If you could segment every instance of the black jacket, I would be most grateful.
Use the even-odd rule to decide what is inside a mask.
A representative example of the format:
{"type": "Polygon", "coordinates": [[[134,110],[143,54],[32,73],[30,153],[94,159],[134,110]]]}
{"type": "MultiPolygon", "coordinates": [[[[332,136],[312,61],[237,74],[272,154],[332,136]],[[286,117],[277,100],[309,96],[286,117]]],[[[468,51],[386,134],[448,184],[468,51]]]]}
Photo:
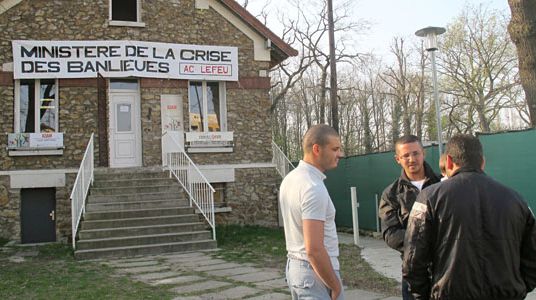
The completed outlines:
{"type": "MultiPolygon", "coordinates": [[[[413,185],[402,169],[401,176],[383,191],[379,206],[379,216],[381,219],[381,225],[383,237],[388,246],[402,253],[403,250],[404,236],[410,211],[419,193],[419,189],[413,185]]],[[[428,164],[424,161],[425,174],[426,180],[422,189],[432,184],[439,182],[440,178],[436,175],[428,164]]]]}
{"type": "Polygon", "coordinates": [[[534,216],[527,204],[518,193],[492,179],[479,170],[462,168],[447,180],[432,186],[420,193],[411,213],[405,238],[403,269],[403,276],[410,286],[410,290],[417,299],[453,299],[457,300],[474,299],[490,300],[499,299],[521,299],[536,286],[536,229],[534,216]]]}

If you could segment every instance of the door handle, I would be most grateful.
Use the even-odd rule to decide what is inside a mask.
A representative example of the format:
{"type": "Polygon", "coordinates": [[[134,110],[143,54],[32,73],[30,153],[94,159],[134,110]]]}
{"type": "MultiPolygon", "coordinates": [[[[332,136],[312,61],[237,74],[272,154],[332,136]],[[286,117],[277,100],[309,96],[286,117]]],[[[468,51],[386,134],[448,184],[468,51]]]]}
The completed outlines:
{"type": "Polygon", "coordinates": [[[53,209],[49,215],[50,216],[52,221],[55,221],[55,212],[53,209]]]}

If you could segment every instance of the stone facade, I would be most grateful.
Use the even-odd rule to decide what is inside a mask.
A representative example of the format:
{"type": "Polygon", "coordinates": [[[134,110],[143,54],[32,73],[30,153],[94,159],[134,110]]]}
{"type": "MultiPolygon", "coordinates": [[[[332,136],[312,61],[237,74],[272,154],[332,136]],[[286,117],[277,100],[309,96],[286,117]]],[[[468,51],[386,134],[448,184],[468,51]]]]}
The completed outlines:
{"type": "MultiPolygon", "coordinates": [[[[191,155],[192,160],[200,165],[269,163],[271,159],[270,101],[268,93],[269,84],[242,84],[247,79],[265,83],[267,79],[258,77],[259,71],[269,69],[270,61],[254,61],[254,43],[250,38],[213,9],[195,9],[195,0],[174,1],[164,0],[142,0],[142,20],[146,27],[124,27],[108,25],[108,0],[96,0],[74,1],[69,0],[39,1],[25,0],[0,15],[0,31],[3,37],[0,41],[0,67],[13,61],[11,40],[130,40],[184,44],[238,46],[238,62],[240,82],[227,83],[227,118],[228,130],[234,132],[234,151],[230,153],[200,153],[191,155]]],[[[96,79],[59,79],[59,131],[64,133],[64,146],[63,155],[49,156],[9,156],[6,149],[7,137],[0,138],[0,237],[20,240],[20,189],[11,189],[9,172],[23,170],[68,169],[65,186],[56,187],[56,223],[58,240],[66,241],[71,233],[70,207],[69,196],[75,175],[72,171],[78,168],[91,133],[95,133],[95,163],[99,165],[98,120],[98,93],[96,79]]],[[[219,215],[218,222],[267,225],[277,225],[277,186],[280,180],[274,168],[235,169],[235,181],[226,183],[225,200],[233,211],[219,215]]],[[[182,94],[185,131],[188,127],[188,84],[186,80],[150,79],[142,78],[140,82],[141,116],[142,164],[147,167],[161,165],[161,119],[160,96],[164,94],[182,94]]],[[[13,73],[0,71],[0,100],[4,104],[0,116],[0,131],[7,133],[14,132],[14,88],[13,73]]]]}

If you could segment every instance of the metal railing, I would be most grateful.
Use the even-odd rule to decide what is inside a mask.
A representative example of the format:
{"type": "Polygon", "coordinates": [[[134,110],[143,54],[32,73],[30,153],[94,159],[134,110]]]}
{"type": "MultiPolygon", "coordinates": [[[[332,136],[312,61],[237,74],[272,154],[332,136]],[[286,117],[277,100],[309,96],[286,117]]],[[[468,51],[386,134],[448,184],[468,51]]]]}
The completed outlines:
{"type": "Polygon", "coordinates": [[[293,169],[295,168],[291,161],[288,158],[285,154],[273,140],[272,142],[272,146],[273,154],[272,163],[274,163],[278,172],[281,176],[283,178],[293,169]]]}
{"type": "Polygon", "coordinates": [[[183,148],[178,142],[176,137],[171,134],[165,133],[162,137],[164,152],[166,159],[165,165],[170,171],[170,177],[174,176],[185,190],[189,197],[191,208],[193,203],[205,218],[212,229],[213,239],[216,240],[214,208],[214,196],[215,190],[186,153],[183,148]]]}
{"type": "Polygon", "coordinates": [[[72,212],[72,243],[73,249],[76,249],[76,235],[82,217],[85,211],[85,203],[88,193],[90,185],[93,183],[94,175],[94,134],[92,133],[84,154],[77,176],[74,183],[70,197],[72,212]]]}

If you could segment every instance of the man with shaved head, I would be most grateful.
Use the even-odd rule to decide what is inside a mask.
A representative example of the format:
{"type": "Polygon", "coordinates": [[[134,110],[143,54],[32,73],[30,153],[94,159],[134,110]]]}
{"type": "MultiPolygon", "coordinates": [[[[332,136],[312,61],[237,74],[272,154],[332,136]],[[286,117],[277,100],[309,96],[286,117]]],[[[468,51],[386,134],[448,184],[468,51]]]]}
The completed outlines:
{"type": "Polygon", "coordinates": [[[287,260],[286,278],[293,299],[344,299],[338,257],[339,253],[338,240],[335,223],[335,208],[323,182],[326,177],[323,173],[328,170],[336,168],[339,160],[342,156],[340,139],[338,133],[328,125],[321,124],[311,127],[306,133],[303,139],[303,157],[298,166],[285,177],[281,185],[279,199],[284,225],[288,262],[287,260]]]}

